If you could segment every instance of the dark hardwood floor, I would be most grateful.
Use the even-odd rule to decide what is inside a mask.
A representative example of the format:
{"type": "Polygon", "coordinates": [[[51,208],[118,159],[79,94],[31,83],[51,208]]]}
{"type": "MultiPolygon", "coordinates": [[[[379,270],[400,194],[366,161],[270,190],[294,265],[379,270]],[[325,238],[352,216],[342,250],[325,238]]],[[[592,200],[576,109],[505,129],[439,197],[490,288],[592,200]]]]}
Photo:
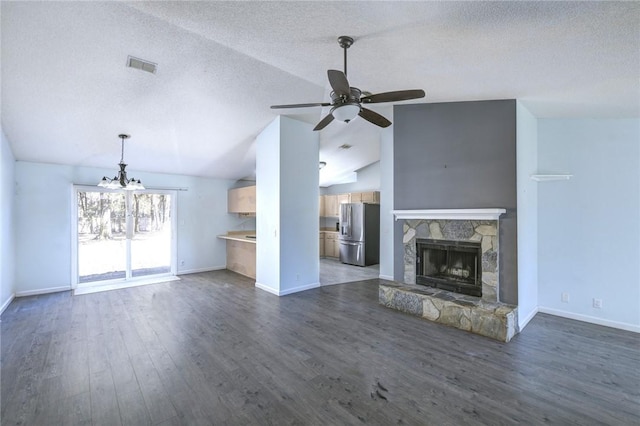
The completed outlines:
{"type": "Polygon", "coordinates": [[[227,270],[183,276],[181,281],[78,296],[62,293],[16,299],[1,316],[1,425],[52,425],[85,424],[105,425],[294,424],[333,425],[358,424],[392,425],[529,424],[634,425],[640,423],[640,335],[540,314],[508,345],[384,308],[377,304],[377,279],[321,288],[280,298],[255,288],[250,280],[227,270]]]}

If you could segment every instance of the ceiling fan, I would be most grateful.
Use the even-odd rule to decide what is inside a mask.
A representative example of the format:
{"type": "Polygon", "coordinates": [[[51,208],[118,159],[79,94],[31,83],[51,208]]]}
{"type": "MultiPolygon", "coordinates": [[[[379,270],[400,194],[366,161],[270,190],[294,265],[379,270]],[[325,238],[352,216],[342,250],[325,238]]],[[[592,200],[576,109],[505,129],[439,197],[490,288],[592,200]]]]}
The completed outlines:
{"type": "Polygon", "coordinates": [[[344,72],[337,70],[327,70],[328,80],[333,90],[330,95],[331,103],[315,103],[280,105],[273,105],[270,109],[317,107],[324,107],[331,106],[330,113],[321,120],[313,130],[316,131],[321,130],[335,119],[348,123],[357,116],[383,128],[392,125],[390,121],[383,116],[369,109],[363,107],[362,104],[369,104],[401,101],[422,98],[426,95],[422,89],[396,91],[374,94],[367,94],[355,87],[351,87],[347,79],[347,49],[353,44],[354,38],[347,36],[340,36],[337,41],[344,51],[344,72]]]}

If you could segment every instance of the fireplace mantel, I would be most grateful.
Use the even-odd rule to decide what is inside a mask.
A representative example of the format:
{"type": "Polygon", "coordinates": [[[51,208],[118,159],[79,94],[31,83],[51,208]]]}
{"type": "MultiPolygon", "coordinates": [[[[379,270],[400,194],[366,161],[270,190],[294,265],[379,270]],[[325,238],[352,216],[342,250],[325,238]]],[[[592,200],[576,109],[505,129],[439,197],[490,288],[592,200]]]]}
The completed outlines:
{"type": "Polygon", "coordinates": [[[498,220],[499,216],[505,213],[507,209],[495,208],[486,208],[482,209],[436,209],[414,210],[394,210],[393,213],[396,220],[421,219],[426,219],[437,220],[441,219],[450,220],[498,220]]]}

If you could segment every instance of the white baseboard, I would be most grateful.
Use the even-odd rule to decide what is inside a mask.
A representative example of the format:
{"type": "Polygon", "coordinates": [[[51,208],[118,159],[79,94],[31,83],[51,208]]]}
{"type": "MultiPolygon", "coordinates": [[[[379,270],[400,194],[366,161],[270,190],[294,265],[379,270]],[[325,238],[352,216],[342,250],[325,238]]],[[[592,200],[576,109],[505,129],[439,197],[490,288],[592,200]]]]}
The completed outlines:
{"type": "Polygon", "coordinates": [[[178,271],[176,275],[183,275],[197,273],[207,272],[226,269],[226,266],[213,266],[215,267],[200,268],[184,270],[178,271]]]}
{"type": "Polygon", "coordinates": [[[384,275],[380,274],[379,277],[381,279],[382,279],[390,281],[394,281],[394,277],[392,276],[384,275]]]}
{"type": "Polygon", "coordinates": [[[256,282],[255,285],[255,287],[268,292],[277,296],[279,296],[280,295],[278,291],[279,290],[277,290],[265,285],[258,282],[256,282]]]}
{"type": "Polygon", "coordinates": [[[526,326],[535,316],[538,312],[538,308],[536,306],[525,318],[521,318],[520,316],[521,312],[519,310],[518,315],[519,319],[518,323],[519,327],[519,332],[523,332],[522,331],[526,326]]]}
{"type": "Polygon", "coordinates": [[[590,316],[544,307],[538,307],[538,312],[557,316],[603,326],[620,329],[633,332],[640,333],[640,326],[631,324],[618,322],[590,316]]]}
{"type": "Polygon", "coordinates": [[[0,307],[0,314],[2,314],[5,310],[8,307],[15,297],[15,293],[12,293],[8,299],[0,307]]]}
{"type": "Polygon", "coordinates": [[[67,286],[57,287],[34,290],[24,291],[14,293],[16,297],[22,297],[36,295],[46,294],[65,291],[70,291],[72,286],[67,286]]]}
{"type": "Polygon", "coordinates": [[[293,288],[282,291],[277,290],[263,284],[256,282],[255,285],[258,288],[265,291],[278,296],[282,296],[320,287],[320,283],[314,283],[293,288]]]}

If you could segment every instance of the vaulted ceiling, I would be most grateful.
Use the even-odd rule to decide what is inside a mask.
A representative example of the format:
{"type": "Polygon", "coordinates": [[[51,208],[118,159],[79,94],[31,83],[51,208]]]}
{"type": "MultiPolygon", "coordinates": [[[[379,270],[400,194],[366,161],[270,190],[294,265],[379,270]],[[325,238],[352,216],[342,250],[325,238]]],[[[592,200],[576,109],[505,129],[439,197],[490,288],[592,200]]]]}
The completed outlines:
{"type": "MultiPolygon", "coordinates": [[[[342,69],[342,52],[335,38],[348,34],[357,40],[349,51],[349,79],[351,84],[369,92],[422,88],[428,96],[419,102],[435,102],[519,98],[537,117],[638,117],[640,113],[640,2],[289,2],[1,2],[2,126],[17,160],[113,168],[121,155],[118,133],[131,133],[124,155],[132,170],[237,179],[253,175],[255,168],[255,137],[281,112],[314,124],[329,111],[319,108],[275,111],[269,105],[328,101],[327,69],[342,69]],[[155,75],[125,66],[129,55],[158,63],[155,75]]],[[[379,129],[359,118],[348,124],[334,122],[321,132],[320,158],[329,164],[321,172],[321,183],[328,184],[379,159],[379,129]],[[354,146],[349,150],[337,149],[343,142],[354,146]]],[[[383,105],[371,108],[391,118],[392,107],[383,105]]]]}

